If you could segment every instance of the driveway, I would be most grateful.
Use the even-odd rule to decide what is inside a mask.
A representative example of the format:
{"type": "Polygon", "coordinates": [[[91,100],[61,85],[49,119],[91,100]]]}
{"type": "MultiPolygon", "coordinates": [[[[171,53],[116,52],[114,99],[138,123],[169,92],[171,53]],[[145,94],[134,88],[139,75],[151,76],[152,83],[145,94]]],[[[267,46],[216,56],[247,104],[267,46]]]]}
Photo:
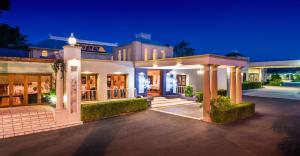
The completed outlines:
{"type": "Polygon", "coordinates": [[[30,156],[41,155],[86,155],[114,155],[118,156],[123,155],[147,155],[151,156],[156,155],[193,155],[218,156],[222,155],[239,156],[252,156],[256,155],[260,156],[293,155],[300,155],[300,105],[299,101],[294,100],[254,97],[244,97],[245,100],[256,102],[256,114],[252,117],[248,119],[224,125],[214,124],[209,124],[202,121],[162,113],[149,110],[123,116],[87,123],[81,126],[52,131],[0,140],[0,150],[1,156],[14,155],[26,155],[30,156]]]}
{"type": "Polygon", "coordinates": [[[251,96],[266,97],[276,98],[289,99],[300,100],[300,87],[286,87],[280,86],[282,87],[272,86],[264,86],[264,88],[256,89],[247,90],[243,91],[243,95],[251,96]]]}

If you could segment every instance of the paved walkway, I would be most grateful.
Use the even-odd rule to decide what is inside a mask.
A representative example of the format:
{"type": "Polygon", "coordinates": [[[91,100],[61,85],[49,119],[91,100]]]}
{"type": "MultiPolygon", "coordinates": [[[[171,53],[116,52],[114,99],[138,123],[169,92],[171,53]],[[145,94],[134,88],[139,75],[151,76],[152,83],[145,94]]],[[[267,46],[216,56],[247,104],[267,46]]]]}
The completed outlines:
{"type": "Polygon", "coordinates": [[[299,101],[293,100],[266,98],[254,97],[244,97],[245,100],[256,102],[256,114],[251,118],[236,122],[224,125],[216,124],[210,124],[200,121],[148,110],[128,115],[106,119],[94,122],[86,123],[81,126],[77,126],[58,130],[39,133],[0,140],[0,150],[1,156],[21,155],[26,156],[41,155],[45,156],[62,155],[67,156],[71,155],[78,156],[83,155],[87,156],[92,155],[121,156],[120,155],[166,156],[170,155],[175,156],[187,155],[192,156],[200,156],[198,155],[213,156],[227,155],[234,156],[257,156],[300,155],[300,105],[299,101]]]}
{"type": "Polygon", "coordinates": [[[289,99],[300,100],[300,96],[299,91],[300,93],[300,87],[284,87],[268,86],[264,86],[264,88],[256,89],[247,90],[243,91],[243,95],[252,96],[263,97],[280,98],[285,99],[289,99]]]}

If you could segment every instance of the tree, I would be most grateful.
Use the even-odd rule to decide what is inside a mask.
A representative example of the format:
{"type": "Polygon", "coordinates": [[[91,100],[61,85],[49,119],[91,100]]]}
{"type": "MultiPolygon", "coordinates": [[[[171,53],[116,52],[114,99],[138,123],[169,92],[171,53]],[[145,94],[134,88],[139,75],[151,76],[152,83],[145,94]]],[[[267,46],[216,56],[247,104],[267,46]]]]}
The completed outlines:
{"type": "Polygon", "coordinates": [[[6,24],[0,24],[0,48],[5,48],[22,49],[27,49],[28,47],[28,43],[27,36],[20,33],[20,31],[18,27],[13,28],[6,24]]]}
{"type": "Polygon", "coordinates": [[[181,41],[181,42],[175,45],[174,49],[174,53],[175,57],[189,56],[194,55],[195,51],[195,49],[189,47],[189,43],[185,41],[181,41]]]}
{"type": "Polygon", "coordinates": [[[5,10],[6,11],[10,10],[10,0],[0,0],[0,18],[2,14],[5,10]]]}

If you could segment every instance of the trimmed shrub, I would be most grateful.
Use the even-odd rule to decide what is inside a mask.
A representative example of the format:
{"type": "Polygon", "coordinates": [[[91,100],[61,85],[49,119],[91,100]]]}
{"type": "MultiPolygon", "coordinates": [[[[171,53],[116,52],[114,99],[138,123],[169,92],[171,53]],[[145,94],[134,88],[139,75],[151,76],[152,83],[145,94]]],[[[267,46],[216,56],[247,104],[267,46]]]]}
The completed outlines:
{"type": "Polygon", "coordinates": [[[212,100],[211,103],[211,107],[210,116],[212,121],[218,123],[225,123],[234,121],[246,118],[252,116],[255,112],[255,104],[251,102],[244,102],[237,104],[230,104],[230,99],[228,98],[221,97],[216,100],[212,100]]]}
{"type": "Polygon", "coordinates": [[[196,98],[196,102],[202,102],[203,100],[203,92],[201,91],[197,91],[195,94],[196,98]]]}
{"type": "MultiPolygon", "coordinates": [[[[196,102],[202,102],[203,100],[203,92],[201,91],[197,91],[195,94],[196,98],[196,102]]],[[[218,95],[221,96],[227,96],[227,90],[221,89],[219,90],[218,91],[218,95]]]]}
{"type": "Polygon", "coordinates": [[[136,99],[132,99],[116,100],[100,102],[95,103],[91,104],[85,104],[81,105],[81,118],[84,122],[96,120],[110,117],[117,116],[124,113],[134,112],[144,110],[148,108],[147,100],[143,98],[138,98],[136,99]]]}
{"type": "Polygon", "coordinates": [[[184,92],[186,97],[193,97],[193,87],[190,85],[186,86],[186,87],[184,92]]]}
{"type": "Polygon", "coordinates": [[[277,79],[276,79],[272,81],[271,82],[270,80],[268,85],[273,86],[281,86],[282,84],[281,80],[277,79]]]}
{"type": "Polygon", "coordinates": [[[242,85],[242,90],[243,90],[253,89],[262,88],[262,82],[253,82],[245,81],[247,82],[243,82],[242,85]]]}

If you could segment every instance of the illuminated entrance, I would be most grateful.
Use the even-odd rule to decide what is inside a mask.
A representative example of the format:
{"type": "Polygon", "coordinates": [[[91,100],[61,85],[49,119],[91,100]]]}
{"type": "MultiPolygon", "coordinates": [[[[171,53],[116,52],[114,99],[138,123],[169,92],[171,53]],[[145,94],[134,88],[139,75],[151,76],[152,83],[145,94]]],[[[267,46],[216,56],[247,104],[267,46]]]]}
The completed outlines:
{"type": "Polygon", "coordinates": [[[149,96],[162,96],[162,77],[161,70],[148,70],[148,74],[147,72],[149,82],[148,95],[149,96]]]}
{"type": "Polygon", "coordinates": [[[107,88],[108,86],[107,93],[107,97],[108,99],[112,99],[127,98],[128,97],[127,80],[127,74],[111,74],[107,75],[107,88]]]}
{"type": "Polygon", "coordinates": [[[51,74],[0,74],[0,107],[17,106],[19,106],[31,104],[39,104],[46,103],[49,101],[48,100],[45,95],[49,94],[52,86],[52,78],[51,74]]]}

